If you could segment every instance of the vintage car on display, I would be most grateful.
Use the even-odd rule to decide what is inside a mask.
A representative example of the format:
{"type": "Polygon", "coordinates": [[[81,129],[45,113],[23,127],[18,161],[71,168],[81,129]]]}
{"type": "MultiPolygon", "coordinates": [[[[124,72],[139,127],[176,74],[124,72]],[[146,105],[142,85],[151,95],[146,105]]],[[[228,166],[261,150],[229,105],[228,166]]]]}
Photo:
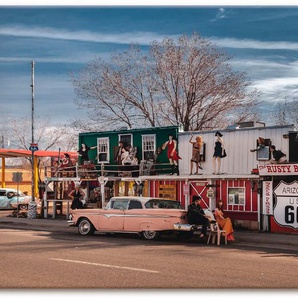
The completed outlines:
{"type": "Polygon", "coordinates": [[[24,209],[28,210],[28,205],[31,199],[31,197],[26,195],[22,192],[15,189],[9,188],[0,188],[0,209],[24,209]]]}
{"type": "MultiPolygon", "coordinates": [[[[136,233],[148,240],[157,239],[162,232],[177,232],[173,225],[178,224],[187,224],[186,211],[181,206],[180,202],[176,201],[159,198],[145,197],[133,197],[112,197],[106,207],[102,209],[76,209],[72,211],[68,221],[68,225],[78,227],[78,232],[82,235],[88,235],[92,234],[96,231],[107,233],[136,233]]],[[[189,231],[177,231],[186,235],[189,231]]]]}

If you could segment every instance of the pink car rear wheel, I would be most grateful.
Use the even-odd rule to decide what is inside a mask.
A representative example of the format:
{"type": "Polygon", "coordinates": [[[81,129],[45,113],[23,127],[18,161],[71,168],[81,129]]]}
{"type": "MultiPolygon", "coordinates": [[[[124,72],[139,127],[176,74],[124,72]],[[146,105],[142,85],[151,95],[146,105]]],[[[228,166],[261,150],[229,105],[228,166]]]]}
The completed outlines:
{"type": "Polygon", "coordinates": [[[160,234],[158,231],[143,231],[142,233],[142,237],[147,240],[155,240],[159,238],[160,234]]]}

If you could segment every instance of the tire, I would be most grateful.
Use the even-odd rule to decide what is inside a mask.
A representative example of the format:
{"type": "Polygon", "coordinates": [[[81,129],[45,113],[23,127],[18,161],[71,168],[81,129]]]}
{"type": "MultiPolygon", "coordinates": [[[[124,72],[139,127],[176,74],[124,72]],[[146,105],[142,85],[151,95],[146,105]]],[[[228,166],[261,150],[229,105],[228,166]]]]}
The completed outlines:
{"type": "Polygon", "coordinates": [[[142,238],[148,240],[155,240],[159,238],[160,234],[160,232],[156,231],[143,231],[142,234],[142,238]]]}
{"type": "Polygon", "coordinates": [[[94,234],[95,230],[95,229],[93,225],[87,218],[82,218],[84,219],[81,219],[78,226],[78,230],[79,234],[86,236],[86,235],[90,235],[94,234]]]}

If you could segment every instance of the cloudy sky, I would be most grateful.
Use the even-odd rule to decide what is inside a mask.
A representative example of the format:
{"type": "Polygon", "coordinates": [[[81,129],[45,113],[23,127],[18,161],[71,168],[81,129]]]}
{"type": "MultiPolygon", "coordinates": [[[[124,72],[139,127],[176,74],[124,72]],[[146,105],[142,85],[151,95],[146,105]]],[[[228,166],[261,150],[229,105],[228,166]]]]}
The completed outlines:
{"type": "Polygon", "coordinates": [[[67,7],[61,6],[40,7],[30,6],[0,6],[0,105],[3,116],[31,116],[31,61],[35,60],[35,116],[49,118],[52,124],[65,123],[75,117],[86,118],[86,112],[78,109],[74,102],[74,93],[69,74],[82,68],[91,60],[97,57],[108,59],[112,52],[126,50],[131,43],[138,43],[145,51],[153,40],[161,40],[165,37],[175,37],[185,34],[190,35],[194,32],[198,32],[205,38],[210,38],[227,53],[233,56],[232,63],[235,70],[245,71],[247,76],[262,93],[263,105],[261,109],[265,122],[278,101],[295,98],[298,87],[298,6],[287,7],[227,6],[166,6],[144,7],[96,6],[92,7],[88,6],[67,7]]]}

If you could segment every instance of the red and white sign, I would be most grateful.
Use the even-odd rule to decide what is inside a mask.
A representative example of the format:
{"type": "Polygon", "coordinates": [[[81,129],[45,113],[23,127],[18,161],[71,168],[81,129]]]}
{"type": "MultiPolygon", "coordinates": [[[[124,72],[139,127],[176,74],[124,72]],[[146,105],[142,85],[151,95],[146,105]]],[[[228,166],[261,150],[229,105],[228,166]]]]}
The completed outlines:
{"type": "Polygon", "coordinates": [[[274,190],[276,197],[276,203],[274,207],[274,218],[277,223],[282,226],[289,227],[296,229],[298,229],[298,185],[297,181],[288,184],[283,181],[281,181],[278,186],[274,190]]]}
{"type": "Polygon", "coordinates": [[[273,182],[271,181],[263,181],[263,214],[266,215],[272,215],[273,213],[273,182]]]}
{"type": "Polygon", "coordinates": [[[184,184],[183,187],[183,194],[185,195],[189,195],[189,184],[184,184]]]}
{"type": "Polygon", "coordinates": [[[258,167],[260,176],[281,176],[298,175],[298,164],[269,164],[267,165],[259,165],[258,167]]]}

